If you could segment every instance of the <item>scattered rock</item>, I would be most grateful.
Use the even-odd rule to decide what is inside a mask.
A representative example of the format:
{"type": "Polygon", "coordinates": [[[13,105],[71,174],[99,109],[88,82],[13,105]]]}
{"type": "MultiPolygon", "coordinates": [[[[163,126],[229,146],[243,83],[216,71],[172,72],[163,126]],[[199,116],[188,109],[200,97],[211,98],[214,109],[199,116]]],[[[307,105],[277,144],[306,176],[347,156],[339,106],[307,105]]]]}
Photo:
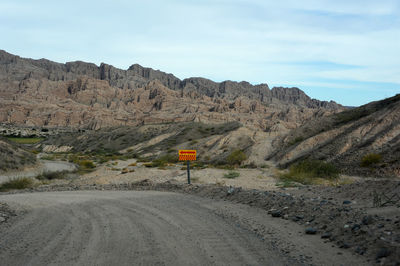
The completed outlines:
{"type": "Polygon", "coordinates": [[[308,234],[312,234],[313,235],[317,233],[317,230],[315,228],[309,227],[305,229],[305,233],[308,234]]]}
{"type": "Polygon", "coordinates": [[[391,254],[390,250],[384,247],[383,247],[377,252],[376,257],[376,259],[378,259],[382,258],[387,257],[391,254]]]}
{"type": "Polygon", "coordinates": [[[270,211],[272,212],[270,213],[272,217],[281,217],[282,216],[282,212],[279,210],[272,210],[274,211],[270,211]]]}
{"type": "Polygon", "coordinates": [[[343,203],[345,205],[351,204],[352,202],[348,200],[344,200],[343,203]]]}
{"type": "Polygon", "coordinates": [[[365,247],[357,246],[355,250],[356,253],[360,255],[364,255],[366,251],[366,248],[365,247]]]}
{"type": "Polygon", "coordinates": [[[359,228],[361,228],[359,224],[354,224],[351,229],[351,230],[355,232],[359,230],[361,229],[359,228]]]}
{"type": "Polygon", "coordinates": [[[348,243],[346,242],[342,242],[339,244],[339,248],[347,249],[351,247],[352,246],[348,243]]]}
{"type": "Polygon", "coordinates": [[[374,220],[373,216],[369,215],[365,216],[362,218],[362,224],[367,225],[369,225],[373,223],[374,221],[374,220]]]}
{"type": "Polygon", "coordinates": [[[321,237],[323,239],[327,239],[331,237],[332,235],[332,233],[328,232],[326,232],[322,234],[321,237]]]}
{"type": "Polygon", "coordinates": [[[235,191],[235,188],[233,187],[229,187],[228,191],[227,192],[228,195],[232,195],[235,191]]]}

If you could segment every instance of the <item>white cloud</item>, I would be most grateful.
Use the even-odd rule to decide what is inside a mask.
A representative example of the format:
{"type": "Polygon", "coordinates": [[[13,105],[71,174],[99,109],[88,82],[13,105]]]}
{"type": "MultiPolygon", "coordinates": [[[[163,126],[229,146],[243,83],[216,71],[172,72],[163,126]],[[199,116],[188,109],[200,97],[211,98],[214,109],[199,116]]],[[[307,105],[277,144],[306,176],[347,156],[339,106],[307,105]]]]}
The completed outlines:
{"type": "Polygon", "coordinates": [[[202,76],[218,80],[247,80],[254,83],[265,82],[275,84],[304,84],[311,79],[336,79],[400,84],[399,68],[400,24],[399,1],[391,0],[341,0],[335,1],[307,0],[303,1],[285,0],[277,1],[245,0],[170,1],[150,0],[148,1],[75,1],[65,2],[41,1],[29,2],[1,1],[0,6],[0,34],[5,37],[0,48],[23,56],[40,58],[44,57],[62,62],[79,59],[98,63],[105,62],[124,68],[136,63],[174,73],[179,77],[202,76]],[[324,69],[324,61],[338,65],[335,69],[324,69]],[[301,62],[314,62],[315,67],[303,66],[301,62]],[[352,68],[345,65],[360,66],[352,68]]]}

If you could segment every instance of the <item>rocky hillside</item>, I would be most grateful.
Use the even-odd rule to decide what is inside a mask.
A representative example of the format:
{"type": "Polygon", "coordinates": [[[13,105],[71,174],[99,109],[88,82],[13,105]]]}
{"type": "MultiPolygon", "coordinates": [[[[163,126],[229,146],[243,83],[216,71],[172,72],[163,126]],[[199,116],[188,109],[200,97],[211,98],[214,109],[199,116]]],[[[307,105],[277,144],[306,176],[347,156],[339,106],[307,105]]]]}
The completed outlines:
{"type": "Polygon", "coordinates": [[[396,96],[342,112],[310,121],[286,135],[276,140],[273,145],[277,151],[270,158],[285,166],[302,159],[316,159],[327,160],[339,166],[345,173],[372,176],[400,176],[400,93],[396,96]]]}
{"type": "Polygon", "coordinates": [[[32,153],[24,150],[18,146],[18,145],[8,141],[0,136],[0,173],[5,172],[11,170],[15,170],[25,167],[23,166],[31,165],[35,164],[36,160],[36,156],[32,153]]]}
{"type": "Polygon", "coordinates": [[[62,64],[49,61],[45,59],[36,60],[22,58],[0,50],[0,122],[16,125],[94,129],[124,125],[132,126],[155,123],[178,122],[186,122],[191,121],[209,123],[218,123],[234,121],[269,132],[284,132],[297,127],[308,120],[337,112],[345,108],[333,102],[325,102],[312,99],[302,91],[296,88],[269,88],[267,84],[252,85],[246,82],[237,82],[227,81],[218,83],[202,78],[192,78],[181,80],[172,75],[135,64],[125,71],[106,64],[97,65],[78,61],[62,64]]]}

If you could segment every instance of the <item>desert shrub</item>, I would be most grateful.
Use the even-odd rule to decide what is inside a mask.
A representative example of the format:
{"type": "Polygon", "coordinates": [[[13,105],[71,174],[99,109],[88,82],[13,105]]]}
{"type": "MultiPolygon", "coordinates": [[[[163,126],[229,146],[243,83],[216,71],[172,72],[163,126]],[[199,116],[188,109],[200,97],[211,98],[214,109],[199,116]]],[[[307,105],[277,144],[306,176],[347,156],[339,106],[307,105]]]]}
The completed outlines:
{"type": "Polygon", "coordinates": [[[224,162],[220,161],[216,162],[218,163],[212,164],[209,166],[219,169],[229,170],[233,170],[236,168],[232,165],[226,164],[224,162]]]}
{"type": "Polygon", "coordinates": [[[292,165],[289,169],[289,172],[281,175],[281,179],[285,181],[286,180],[294,181],[299,183],[306,184],[310,184],[314,183],[318,179],[338,179],[340,171],[332,164],[330,163],[318,160],[305,160],[292,165]]]}
{"type": "Polygon", "coordinates": [[[248,158],[247,157],[245,153],[241,150],[234,150],[227,158],[227,160],[228,164],[233,165],[239,165],[244,161],[248,158]]]}
{"type": "Polygon", "coordinates": [[[224,178],[232,179],[236,178],[240,176],[240,173],[239,172],[231,171],[229,172],[225,174],[224,173],[224,178]]]}
{"type": "Polygon", "coordinates": [[[198,161],[194,162],[192,165],[191,163],[191,167],[198,169],[203,169],[207,168],[207,165],[200,161],[198,161]]]}
{"type": "Polygon", "coordinates": [[[68,171],[59,171],[57,172],[45,172],[40,175],[36,177],[36,179],[41,180],[47,180],[60,179],[64,179],[68,173],[68,171]]]}
{"type": "Polygon", "coordinates": [[[49,160],[50,161],[56,160],[56,156],[53,154],[48,154],[43,156],[39,159],[45,160],[49,160]]]}
{"type": "Polygon", "coordinates": [[[362,157],[361,162],[361,166],[364,167],[368,167],[374,164],[375,164],[379,163],[382,159],[382,156],[379,154],[371,153],[362,157]]]}
{"type": "Polygon", "coordinates": [[[257,168],[257,165],[253,162],[250,163],[242,166],[239,168],[246,168],[253,169],[257,168]]]}
{"type": "Polygon", "coordinates": [[[90,160],[83,160],[78,162],[79,166],[85,169],[92,169],[96,167],[94,163],[90,160]]]}
{"type": "Polygon", "coordinates": [[[150,162],[151,160],[151,158],[145,157],[139,157],[138,159],[137,157],[137,162],[150,162]]]}
{"type": "Polygon", "coordinates": [[[147,167],[164,167],[169,163],[177,163],[178,161],[178,155],[176,154],[171,154],[169,153],[164,155],[160,157],[159,157],[151,162],[147,167]]]}
{"type": "Polygon", "coordinates": [[[36,149],[34,149],[30,151],[34,154],[39,154],[40,152],[40,150],[36,149]]]}
{"type": "Polygon", "coordinates": [[[289,146],[291,146],[303,141],[304,139],[304,138],[300,136],[298,137],[297,137],[289,142],[289,144],[288,142],[289,146]]]}
{"type": "Polygon", "coordinates": [[[27,178],[26,177],[22,178],[19,178],[13,179],[1,184],[0,187],[0,191],[6,191],[14,189],[24,189],[33,187],[34,182],[33,181],[31,178],[27,178]]]}

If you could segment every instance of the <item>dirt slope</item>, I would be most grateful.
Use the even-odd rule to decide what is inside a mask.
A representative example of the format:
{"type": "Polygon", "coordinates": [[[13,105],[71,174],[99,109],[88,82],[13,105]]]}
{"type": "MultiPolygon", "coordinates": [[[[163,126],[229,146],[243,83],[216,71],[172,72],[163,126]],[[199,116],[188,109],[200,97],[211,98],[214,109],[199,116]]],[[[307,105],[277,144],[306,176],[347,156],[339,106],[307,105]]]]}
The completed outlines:
{"type": "Polygon", "coordinates": [[[281,165],[286,166],[292,163],[306,158],[326,160],[332,162],[337,165],[346,173],[351,174],[375,176],[400,176],[400,94],[381,101],[373,102],[363,106],[325,117],[310,121],[281,138],[275,141],[274,145],[277,151],[270,157],[281,165]],[[380,154],[382,157],[381,161],[368,167],[359,167],[364,156],[371,153],[380,154]]]}
{"type": "Polygon", "coordinates": [[[4,138],[0,136],[0,173],[12,170],[20,169],[28,165],[32,165],[36,163],[36,156],[32,153],[26,151],[17,145],[13,143],[8,141],[4,138]]]}

